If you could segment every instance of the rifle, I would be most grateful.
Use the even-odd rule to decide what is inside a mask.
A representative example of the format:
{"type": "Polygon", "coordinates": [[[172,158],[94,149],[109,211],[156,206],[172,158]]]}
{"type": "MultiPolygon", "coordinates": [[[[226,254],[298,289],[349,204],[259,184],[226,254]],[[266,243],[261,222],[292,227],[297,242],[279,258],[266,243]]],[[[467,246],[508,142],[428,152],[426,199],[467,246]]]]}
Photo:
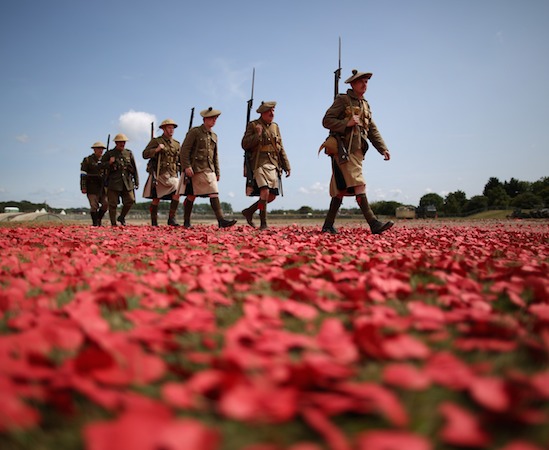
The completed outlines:
{"type": "Polygon", "coordinates": [[[189,122],[189,126],[188,130],[190,130],[192,128],[194,115],[195,108],[193,107],[191,110],[190,120],[189,122]]]}
{"type": "MultiPolygon", "coordinates": [[[[104,187],[107,187],[108,185],[108,171],[106,168],[102,168],[102,172],[103,182],[104,187]]],[[[110,143],[110,134],[108,134],[106,150],[106,152],[108,152],[110,143]]]]}
{"type": "MultiPolygon", "coordinates": [[[[341,134],[337,133],[334,133],[337,143],[338,154],[338,158],[340,163],[344,163],[348,161],[349,157],[348,151],[345,147],[343,143],[341,134]]],[[[339,93],[339,81],[341,77],[341,37],[339,37],[339,47],[338,64],[338,68],[334,72],[334,102],[337,97],[339,93]]]]}
{"type": "MultiPolygon", "coordinates": [[[[244,150],[244,171],[246,179],[246,192],[253,192],[257,189],[253,175],[253,171],[251,165],[250,159],[248,153],[244,150]]],[[[250,121],[251,112],[253,105],[253,101],[255,78],[255,68],[253,68],[252,79],[251,96],[247,103],[246,129],[250,121]]]]}
{"type": "MultiPolygon", "coordinates": [[[[190,117],[188,131],[190,131],[193,125],[193,123],[195,107],[193,107],[192,109],[191,107],[191,112],[190,117]]],[[[183,169],[182,171],[183,177],[183,183],[188,185],[189,179],[185,173],[183,169]]]]}

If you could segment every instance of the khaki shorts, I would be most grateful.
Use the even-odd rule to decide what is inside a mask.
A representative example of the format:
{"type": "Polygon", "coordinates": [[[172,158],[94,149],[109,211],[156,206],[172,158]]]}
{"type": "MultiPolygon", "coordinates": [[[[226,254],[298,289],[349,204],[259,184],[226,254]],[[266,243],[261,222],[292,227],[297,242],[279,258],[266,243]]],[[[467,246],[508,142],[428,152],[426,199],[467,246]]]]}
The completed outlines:
{"type": "Polygon", "coordinates": [[[190,178],[189,182],[193,188],[191,193],[184,181],[182,176],[178,189],[178,193],[182,195],[207,196],[214,194],[218,194],[218,188],[217,177],[215,173],[210,171],[196,173],[190,178]]]}

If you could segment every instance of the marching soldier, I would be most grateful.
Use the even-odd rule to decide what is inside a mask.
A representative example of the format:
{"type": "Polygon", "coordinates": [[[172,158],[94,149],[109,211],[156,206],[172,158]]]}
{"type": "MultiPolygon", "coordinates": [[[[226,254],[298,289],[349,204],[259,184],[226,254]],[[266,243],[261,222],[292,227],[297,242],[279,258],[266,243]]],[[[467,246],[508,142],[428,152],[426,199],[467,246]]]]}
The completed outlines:
{"type": "MultiPolygon", "coordinates": [[[[262,102],[256,112],[260,114],[260,118],[248,124],[242,140],[242,147],[248,154],[254,179],[259,189],[259,200],[241,212],[250,226],[255,227],[253,216],[256,210],[260,210],[260,230],[268,229],[266,217],[267,213],[267,204],[273,201],[279,193],[282,170],[288,178],[291,172],[290,163],[284,149],[278,125],[273,121],[274,117],[276,102],[262,102]]],[[[251,196],[258,194],[254,192],[246,193],[251,196]]]]}
{"type": "Polygon", "coordinates": [[[93,226],[101,226],[102,219],[108,207],[106,193],[103,181],[102,159],[102,155],[106,147],[102,142],[98,141],[91,146],[94,152],[90,155],[84,158],[81,164],[81,173],[80,182],[81,192],[87,196],[90,206],[90,214],[93,226]]]}
{"type": "Polygon", "coordinates": [[[126,225],[125,218],[135,201],[135,196],[134,189],[138,189],[139,181],[137,168],[133,154],[131,150],[124,148],[128,139],[124,134],[120,133],[115,136],[114,140],[116,145],[113,149],[107,151],[102,158],[102,163],[105,168],[109,215],[112,226],[117,226],[117,220],[122,226],[126,225]],[[121,197],[122,203],[122,210],[118,218],[116,216],[118,202],[121,197]]]}
{"type": "Polygon", "coordinates": [[[321,231],[336,234],[337,232],[333,225],[344,196],[354,196],[373,234],[379,234],[391,228],[394,223],[390,221],[384,223],[378,220],[369,205],[366,195],[366,185],[362,171],[362,165],[368,146],[368,139],[385,160],[390,160],[390,153],[373,119],[368,102],[364,98],[368,81],[373,73],[358,72],[356,68],[345,82],[352,86],[345,94],[337,95],[332,105],[326,112],[322,122],[324,127],[330,130],[330,135],[336,138],[331,142],[338,142],[338,148],[330,150],[332,165],[332,175],[330,185],[331,204],[321,231]]]}
{"type": "Polygon", "coordinates": [[[150,208],[151,222],[151,226],[158,226],[158,206],[161,200],[171,200],[169,213],[168,224],[172,226],[179,226],[176,220],[176,214],[179,203],[180,195],[177,193],[179,184],[179,171],[180,165],[179,158],[180,144],[177,140],[173,139],[174,130],[178,125],[171,119],[166,119],[161,123],[160,127],[163,131],[162,136],[152,139],[143,151],[142,157],[149,160],[147,170],[149,174],[143,193],[144,198],[152,199],[152,203],[150,208]]]}
{"type": "Polygon", "coordinates": [[[191,228],[191,214],[196,197],[209,197],[211,206],[220,228],[227,228],[232,226],[238,221],[224,219],[219,198],[218,187],[218,182],[220,178],[220,170],[218,158],[218,137],[212,130],[221,112],[210,107],[200,112],[203,119],[203,124],[189,130],[181,146],[180,153],[181,166],[185,176],[181,181],[178,193],[186,196],[184,203],[184,227],[191,228]]]}

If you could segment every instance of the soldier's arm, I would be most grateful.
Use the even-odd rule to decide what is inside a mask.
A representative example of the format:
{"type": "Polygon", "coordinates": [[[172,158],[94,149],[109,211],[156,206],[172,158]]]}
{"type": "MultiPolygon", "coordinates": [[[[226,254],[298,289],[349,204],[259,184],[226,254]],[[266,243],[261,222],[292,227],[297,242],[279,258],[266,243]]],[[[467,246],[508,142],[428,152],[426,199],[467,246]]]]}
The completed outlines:
{"type": "Polygon", "coordinates": [[[378,152],[383,155],[389,151],[374,121],[371,119],[369,126],[367,138],[378,152]]]}
{"type": "Polygon", "coordinates": [[[144,150],[143,149],[142,155],[144,159],[149,159],[157,155],[156,149],[158,146],[157,138],[154,138],[150,140],[150,141],[144,150]]]}
{"type": "Polygon", "coordinates": [[[87,173],[87,160],[85,157],[81,164],[80,183],[81,192],[85,193],[87,189],[86,187],[87,173]]]}
{"type": "Polygon", "coordinates": [[[334,101],[332,105],[326,112],[322,122],[323,126],[333,132],[344,134],[347,127],[348,120],[344,117],[345,103],[345,99],[346,95],[339,95],[334,101]]]}
{"type": "Polygon", "coordinates": [[[260,137],[256,131],[255,125],[257,124],[253,121],[248,123],[245,134],[244,134],[241,145],[243,149],[247,151],[251,151],[259,145],[260,137]]]}
{"type": "Polygon", "coordinates": [[[196,132],[192,128],[187,134],[181,146],[180,153],[180,159],[181,165],[183,170],[191,167],[190,155],[196,139],[196,132]]]}

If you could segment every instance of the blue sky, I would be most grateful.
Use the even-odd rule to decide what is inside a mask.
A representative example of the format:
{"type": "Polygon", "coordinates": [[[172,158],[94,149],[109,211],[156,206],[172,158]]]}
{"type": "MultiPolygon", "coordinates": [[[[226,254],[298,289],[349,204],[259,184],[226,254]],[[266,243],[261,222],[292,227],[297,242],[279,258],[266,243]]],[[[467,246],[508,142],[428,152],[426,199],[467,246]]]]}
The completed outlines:
{"type": "MultiPolygon", "coordinates": [[[[223,110],[215,128],[219,138],[221,172],[220,197],[238,211],[252,202],[244,194],[241,141],[245,126],[246,103],[250,96],[252,69],[256,70],[253,118],[260,101],[277,100],[275,121],[279,124],[293,175],[284,181],[284,194],[271,208],[294,209],[306,205],[315,208],[328,208],[329,158],[316,152],[327,134],[320,121],[333,99],[333,73],[337,66],[339,36],[342,41],[342,74],[340,93],[348,87],[343,82],[353,68],[373,72],[366,95],[379,128],[393,156],[388,163],[373,149],[366,155],[365,170],[369,201],[389,200],[416,205],[425,193],[447,194],[461,189],[470,197],[481,193],[489,177],[535,181],[549,174],[549,3],[545,0],[395,0],[354,2],[283,0],[272,2],[211,0],[207,2],[122,0],[17,0],[0,5],[0,113],[0,200],[43,202],[57,208],[87,206],[87,199],[79,192],[79,164],[94,142],[123,131],[131,138],[127,145],[135,154],[142,180],[136,199],[141,202],[146,172],[141,153],[148,141],[151,120],[157,125],[167,117],[180,124],[174,135],[182,143],[187,130],[191,107],[196,107],[195,126],[202,122],[197,112],[210,106],[223,110]]],[[[344,205],[355,206],[350,198],[344,205]]]]}

